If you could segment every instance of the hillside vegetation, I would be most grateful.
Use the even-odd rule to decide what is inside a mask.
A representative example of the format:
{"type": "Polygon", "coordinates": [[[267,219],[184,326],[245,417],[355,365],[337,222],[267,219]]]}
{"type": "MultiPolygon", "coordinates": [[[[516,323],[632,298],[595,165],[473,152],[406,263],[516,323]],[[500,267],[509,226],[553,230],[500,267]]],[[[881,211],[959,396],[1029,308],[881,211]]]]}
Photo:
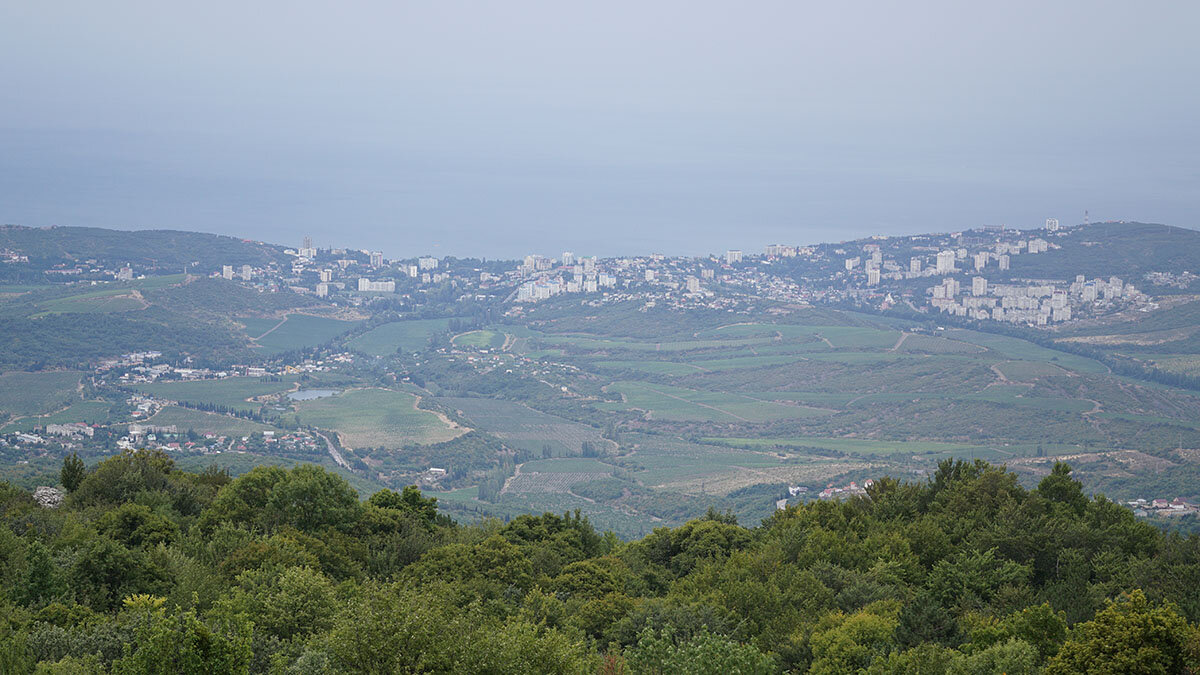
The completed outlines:
{"type": "Polygon", "coordinates": [[[39,507],[27,492],[0,485],[0,589],[0,671],[8,673],[392,673],[396,672],[725,673],[1119,673],[1185,673],[1200,667],[1200,537],[1167,536],[1104,498],[1088,499],[1062,463],[1032,491],[1021,487],[1013,474],[982,462],[944,461],[930,480],[917,484],[880,479],[863,498],[788,507],[751,529],[718,512],[628,543],[596,531],[585,517],[547,514],[462,526],[437,513],[437,503],[413,488],[375,493],[365,504],[343,479],[316,466],[260,467],[234,480],[222,472],[184,473],[163,453],[142,451],[113,456],[89,471],[68,458],[61,479],[72,492],[57,511],[39,507]]]}

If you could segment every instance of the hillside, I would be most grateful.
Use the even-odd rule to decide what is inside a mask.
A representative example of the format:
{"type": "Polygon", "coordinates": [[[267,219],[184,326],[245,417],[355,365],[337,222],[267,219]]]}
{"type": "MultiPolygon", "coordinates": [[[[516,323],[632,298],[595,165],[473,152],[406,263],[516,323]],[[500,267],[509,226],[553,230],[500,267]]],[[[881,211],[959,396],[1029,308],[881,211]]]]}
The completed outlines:
{"type": "Polygon", "coordinates": [[[219,271],[222,265],[247,265],[262,267],[287,261],[281,247],[220,235],[170,230],[151,230],[127,231],[85,227],[62,227],[36,228],[8,225],[0,227],[0,249],[6,249],[28,256],[31,267],[42,269],[62,265],[72,265],[88,260],[113,268],[127,263],[139,270],[162,274],[180,272],[188,265],[190,272],[205,274],[219,271]]]}
{"type": "Polygon", "coordinates": [[[1062,247],[1036,256],[1027,256],[1021,260],[1021,274],[1035,278],[1061,278],[1064,273],[1083,274],[1090,278],[1116,275],[1139,285],[1145,284],[1144,275],[1150,272],[1180,273],[1186,271],[1200,274],[1200,231],[1167,225],[1130,222],[1105,222],[1068,230],[1061,236],[1053,237],[1049,240],[1062,247]]]}

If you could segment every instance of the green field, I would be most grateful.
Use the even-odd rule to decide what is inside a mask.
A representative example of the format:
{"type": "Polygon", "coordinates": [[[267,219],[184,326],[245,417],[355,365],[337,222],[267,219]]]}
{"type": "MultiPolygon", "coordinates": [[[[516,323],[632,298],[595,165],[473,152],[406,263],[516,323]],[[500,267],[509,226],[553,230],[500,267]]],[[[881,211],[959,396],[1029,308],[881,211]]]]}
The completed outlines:
{"type": "Polygon", "coordinates": [[[626,339],[568,336],[541,336],[539,339],[543,344],[573,347],[580,350],[595,351],[627,350],[634,351],[686,351],[726,347],[765,344],[773,342],[773,338],[749,338],[722,340],[690,340],[657,342],[635,341],[626,339]]]}
{"type": "Polygon", "coordinates": [[[1029,395],[1029,387],[1017,385],[996,385],[974,394],[962,396],[960,398],[986,401],[1044,410],[1079,413],[1090,411],[1096,406],[1090,401],[1066,398],[1041,397],[1029,395]]]}
{"type": "Polygon", "coordinates": [[[0,417],[46,414],[62,408],[79,399],[77,390],[82,373],[74,371],[19,372],[12,371],[0,375],[0,417]]]}
{"type": "Polygon", "coordinates": [[[282,320],[277,318],[243,317],[234,319],[244,326],[246,334],[252,338],[257,338],[279,324],[282,320]]]}
{"type": "Polygon", "coordinates": [[[6,433],[22,431],[30,431],[39,426],[80,422],[91,423],[102,423],[107,421],[111,404],[103,401],[85,401],[76,403],[65,409],[44,416],[26,417],[0,428],[0,433],[6,433]]]}
{"type": "Polygon", "coordinates": [[[323,344],[354,327],[358,322],[301,314],[289,314],[281,321],[276,320],[273,325],[263,329],[265,321],[261,319],[239,319],[238,321],[247,326],[247,334],[253,338],[256,345],[265,353],[274,354],[323,344]]]}
{"type": "Polygon", "coordinates": [[[590,364],[595,367],[622,371],[629,370],[658,375],[674,376],[687,375],[703,372],[702,368],[690,364],[667,361],[597,361],[590,364]]]}
{"type": "Polygon", "coordinates": [[[395,449],[411,444],[429,444],[449,440],[464,433],[463,429],[451,426],[434,413],[416,408],[417,397],[410,393],[381,389],[357,389],[335,396],[296,403],[300,423],[336,431],[345,445],[352,448],[380,446],[395,449]]]}
{"type": "Polygon", "coordinates": [[[511,447],[523,449],[538,455],[548,446],[555,457],[578,455],[582,452],[582,445],[586,440],[599,448],[613,449],[613,443],[602,438],[600,430],[535,410],[515,402],[484,398],[457,398],[445,397],[437,399],[440,404],[467,417],[471,425],[494,435],[511,447]]]}
{"type": "Polygon", "coordinates": [[[407,353],[420,352],[428,347],[432,336],[448,331],[450,318],[400,321],[384,324],[351,340],[347,345],[352,349],[377,357],[388,356],[398,352],[407,353]]]}
{"type": "Polygon", "coordinates": [[[888,454],[914,455],[932,453],[947,453],[964,454],[986,450],[982,446],[936,442],[914,441],[885,441],[865,439],[817,437],[807,437],[765,438],[735,438],[709,437],[702,439],[704,442],[751,449],[800,448],[816,448],[863,455],[888,454]]]}
{"type": "Polygon", "coordinates": [[[918,334],[909,334],[901,344],[898,351],[937,354],[978,354],[987,351],[981,346],[957,340],[918,334]]]}
{"type": "Polygon", "coordinates": [[[270,426],[253,421],[227,415],[200,411],[174,406],[167,406],[145,422],[157,426],[168,426],[175,425],[181,433],[190,429],[200,433],[212,433],[220,435],[243,435],[273,429],[270,426]]]}
{"type": "Polygon", "coordinates": [[[501,332],[490,330],[475,330],[455,336],[452,341],[454,346],[462,348],[487,349],[499,349],[506,343],[506,336],[501,332]]]}
{"type": "Polygon", "coordinates": [[[945,330],[946,337],[978,345],[1005,356],[1009,359],[1051,363],[1066,369],[1084,373],[1099,374],[1108,372],[1108,368],[1095,360],[1073,354],[1046,348],[1018,338],[961,329],[945,330]]]}
{"type": "Polygon", "coordinates": [[[134,389],[158,398],[198,404],[210,404],[245,411],[259,410],[260,405],[245,400],[252,397],[288,391],[292,388],[296,380],[295,376],[285,376],[279,381],[267,381],[261,378],[247,377],[233,377],[216,380],[206,380],[179,382],[162,382],[134,385],[134,389]]]}
{"type": "Polygon", "coordinates": [[[1029,381],[1040,377],[1066,374],[1063,369],[1051,363],[1030,361],[1007,361],[996,364],[996,368],[1000,370],[1007,379],[1017,381],[1029,381]]]}
{"type": "Polygon", "coordinates": [[[609,386],[609,391],[621,394],[624,400],[620,403],[603,403],[597,407],[608,410],[627,410],[634,409],[647,411],[653,420],[754,423],[786,419],[802,418],[828,414],[829,411],[789,405],[756,399],[746,395],[731,393],[701,391],[663,385],[634,382],[619,382],[609,386]]]}
{"type": "Polygon", "coordinates": [[[1151,354],[1143,356],[1139,355],[1139,357],[1149,361],[1157,368],[1168,372],[1193,376],[1200,376],[1200,355],[1194,354],[1151,354]]]}

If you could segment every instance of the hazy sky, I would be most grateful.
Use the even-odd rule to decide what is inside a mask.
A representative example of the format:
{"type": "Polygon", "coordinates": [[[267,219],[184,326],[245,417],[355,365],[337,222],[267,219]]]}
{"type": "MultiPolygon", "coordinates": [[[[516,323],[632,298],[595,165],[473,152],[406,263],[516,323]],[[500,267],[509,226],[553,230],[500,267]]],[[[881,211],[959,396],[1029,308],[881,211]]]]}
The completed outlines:
{"type": "Polygon", "coordinates": [[[1198,227],[1200,202],[1200,2],[804,2],[620,1],[588,2],[200,2],[46,2],[0,2],[0,223],[202,230],[296,244],[307,233],[319,244],[383,249],[390,257],[424,253],[504,257],[537,253],[700,253],[781,243],[835,241],[869,234],[951,230],[986,224],[1033,226],[1052,216],[1074,224],[1088,208],[1093,219],[1133,219],[1198,227]]]}

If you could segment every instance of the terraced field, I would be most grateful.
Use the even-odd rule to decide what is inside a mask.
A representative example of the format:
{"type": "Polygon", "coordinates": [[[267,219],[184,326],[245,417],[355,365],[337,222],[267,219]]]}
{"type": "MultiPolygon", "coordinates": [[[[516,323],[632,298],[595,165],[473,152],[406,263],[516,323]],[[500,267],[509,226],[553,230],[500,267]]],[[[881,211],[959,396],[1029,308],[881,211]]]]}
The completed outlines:
{"type": "Polygon", "coordinates": [[[508,480],[503,491],[509,493],[568,493],[572,485],[604,478],[611,475],[614,467],[591,459],[574,459],[532,460],[521,465],[518,473],[508,480]]]}

